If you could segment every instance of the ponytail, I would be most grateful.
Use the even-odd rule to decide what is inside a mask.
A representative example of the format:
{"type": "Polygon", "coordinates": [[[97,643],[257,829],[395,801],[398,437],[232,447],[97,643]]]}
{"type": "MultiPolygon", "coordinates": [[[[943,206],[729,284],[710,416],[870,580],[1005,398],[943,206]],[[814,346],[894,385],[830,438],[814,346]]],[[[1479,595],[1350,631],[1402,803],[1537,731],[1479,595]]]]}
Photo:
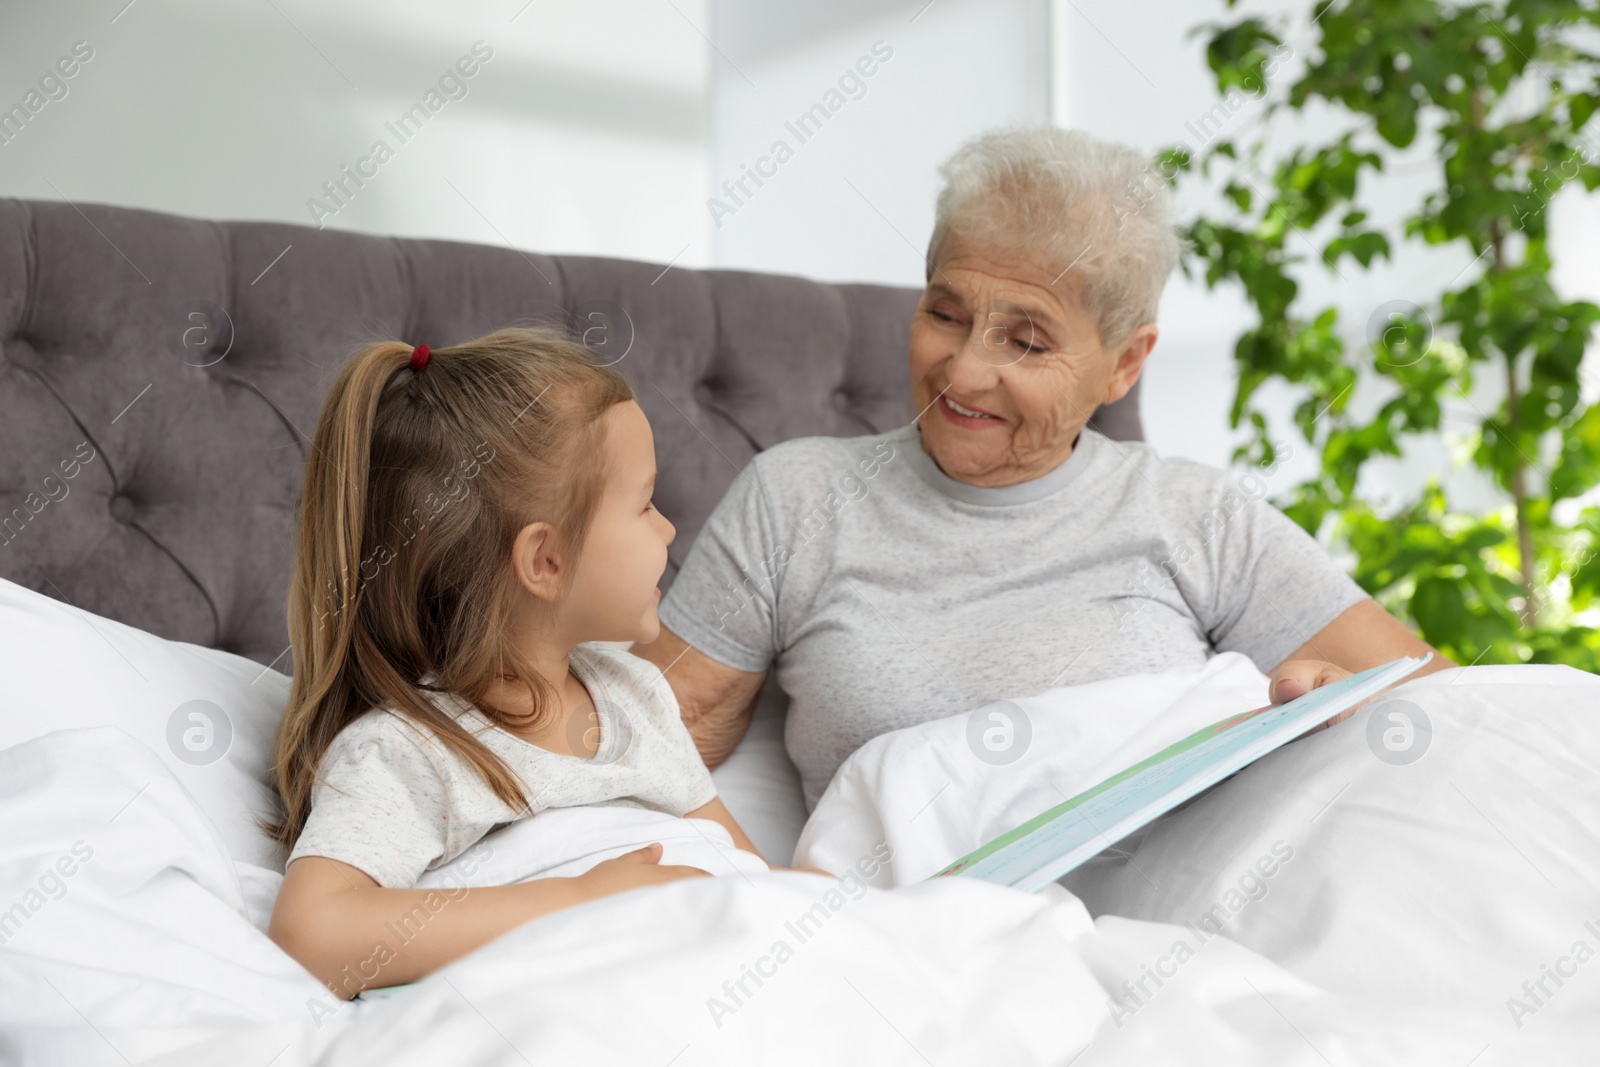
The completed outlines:
{"type": "Polygon", "coordinates": [[[517,531],[532,521],[550,521],[558,543],[575,562],[603,488],[604,412],[633,396],[624,378],[565,335],[549,329],[508,329],[467,344],[434,350],[417,365],[411,345],[390,341],[367,345],[342,367],[326,398],[307,457],[287,611],[294,668],[289,703],[277,734],[275,768],[282,808],[278,819],[261,824],[282,848],[290,848],[306,823],[317,768],[338,732],[372,708],[385,708],[428,730],[472,765],[501,800],[519,811],[531,808],[514,773],[467,729],[429,699],[428,692],[459,694],[503,727],[542,722],[559,703],[554,690],[506,636],[524,593],[514,579],[509,556],[517,531]],[[493,705],[488,694],[503,674],[517,679],[532,695],[532,711],[521,718],[493,705]]]}

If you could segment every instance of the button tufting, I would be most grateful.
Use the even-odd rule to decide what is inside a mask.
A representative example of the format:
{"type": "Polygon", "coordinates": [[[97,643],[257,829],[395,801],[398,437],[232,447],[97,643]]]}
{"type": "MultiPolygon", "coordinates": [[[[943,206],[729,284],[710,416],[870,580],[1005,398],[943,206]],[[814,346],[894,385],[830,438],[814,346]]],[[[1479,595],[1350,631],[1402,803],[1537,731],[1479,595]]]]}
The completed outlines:
{"type": "Polygon", "coordinates": [[[172,342],[179,357],[191,366],[208,367],[218,363],[231,352],[235,339],[234,324],[227,310],[208,300],[192,297],[172,312],[172,342]]]}
{"type": "Polygon", "coordinates": [[[851,406],[851,395],[842,387],[834,389],[830,398],[833,407],[840,411],[848,411],[851,406]]]}
{"type": "Polygon", "coordinates": [[[127,495],[118,493],[110,499],[109,508],[111,516],[118,522],[127,523],[131,521],[135,512],[134,502],[127,495]]]}

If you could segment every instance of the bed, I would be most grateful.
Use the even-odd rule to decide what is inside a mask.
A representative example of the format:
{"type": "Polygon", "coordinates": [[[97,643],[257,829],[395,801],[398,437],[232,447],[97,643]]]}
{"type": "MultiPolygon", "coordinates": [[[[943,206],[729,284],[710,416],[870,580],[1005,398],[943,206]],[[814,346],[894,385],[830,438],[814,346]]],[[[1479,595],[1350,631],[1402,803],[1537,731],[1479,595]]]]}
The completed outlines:
{"type": "MultiPolygon", "coordinates": [[[[252,223],[217,223],[112,207],[0,200],[0,650],[8,697],[0,712],[0,1062],[32,1064],[787,1063],[1578,1063],[1600,1029],[1600,844],[1600,702],[1593,677],[1559,667],[1476,668],[1421,680],[1405,696],[1432,715],[1435,756],[1403,769],[1374,758],[1358,720],[1266,759],[1040,895],[959,880],[922,884],[908,858],[981,837],[1037,799],[1020,789],[980,820],[896,813],[923,770],[893,762],[894,789],[877,777],[867,750],[810,826],[782,741],[784,694],[769,684],[747,738],[714,775],[723,797],[766,856],[789,858],[798,843],[849,869],[892,838],[903,863],[835,883],[815,875],[738,873],[600,900],[525,926],[396,996],[338,1002],[263,936],[278,869],[247,820],[269,800],[266,747],[292,671],[284,622],[292,511],[308,428],[339,360],[364,339],[390,336],[438,347],[514,322],[562,322],[626,372],[657,436],[660,507],[678,526],[664,587],[725,488],[757,451],[796,436],[876,433],[910,420],[903,359],[915,291],[252,223]],[[1174,963],[1178,941],[1205,942],[1174,963]]],[[[1249,665],[1218,661],[1204,677],[1040,693],[1038,711],[1073,737],[1088,709],[1156,700],[1164,685],[1242,694],[1260,681],[1249,665]]],[[[1094,418],[1111,438],[1140,438],[1136,391],[1094,418]]],[[[478,877],[516,865],[517,843],[508,839],[478,877]]]]}

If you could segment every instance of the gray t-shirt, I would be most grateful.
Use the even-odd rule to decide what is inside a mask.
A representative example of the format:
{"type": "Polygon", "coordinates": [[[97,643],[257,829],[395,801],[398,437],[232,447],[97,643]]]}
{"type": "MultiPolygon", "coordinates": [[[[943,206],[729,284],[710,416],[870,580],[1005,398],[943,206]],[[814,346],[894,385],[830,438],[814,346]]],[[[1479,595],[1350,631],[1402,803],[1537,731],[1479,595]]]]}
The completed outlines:
{"type": "Polygon", "coordinates": [[[1253,473],[1242,485],[1223,471],[1183,459],[1164,459],[1143,443],[1114,442],[1085,427],[1067,461],[1036,479],[1006,487],[978,487],[950,478],[923,449],[915,422],[884,434],[852,438],[811,437],[786,441],[757,455],[716,507],[659,607],[661,623],[703,653],[738,670],[765,671],[776,659],[777,681],[790,698],[786,746],[801,774],[807,808],[814,807],[840,763],[859,746],[879,734],[1058,686],[1200,664],[1219,651],[1240,651],[1268,672],[1365,594],[1308,534],[1264,500],[1270,472],[1253,473]]]}
{"type": "MultiPolygon", "coordinates": [[[[374,708],[341,730],[322,759],[308,820],[289,857],[315,855],[336,859],[361,869],[385,888],[411,888],[422,873],[450,861],[498,826],[528,815],[501,802],[472,766],[434,738],[433,733],[395,712],[374,708]]],[[[684,725],[676,697],[657,666],[630,653],[591,643],[575,646],[568,662],[593,699],[600,729],[597,753],[590,759],[549,751],[505,731],[456,694],[433,694],[437,706],[453,714],[519,777],[535,813],[549,808],[612,805],[646,808],[683,816],[716,798],[716,788],[684,725]]]]}

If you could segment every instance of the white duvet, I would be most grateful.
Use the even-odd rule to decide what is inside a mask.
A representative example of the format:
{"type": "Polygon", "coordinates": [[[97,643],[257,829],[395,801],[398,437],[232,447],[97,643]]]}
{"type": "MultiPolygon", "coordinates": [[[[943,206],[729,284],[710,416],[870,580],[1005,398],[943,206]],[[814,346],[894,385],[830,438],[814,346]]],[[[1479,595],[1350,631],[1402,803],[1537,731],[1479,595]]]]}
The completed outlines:
{"type": "MultiPolygon", "coordinates": [[[[1475,1063],[1600,1062],[1600,682],[1600,678],[1564,666],[1456,668],[1411,680],[1371,701],[1347,722],[1289,744],[1062,879],[1097,919],[1098,932],[1122,945],[1145,920],[1177,925],[1106,975],[1111,1015],[1126,1031],[1174,991],[1190,988],[1192,970],[1221,944],[1246,946],[1316,987],[1368,1005],[1348,1021],[1357,1033],[1376,1004],[1411,1014],[1434,1009],[1453,1013],[1453,1031],[1474,1041],[1475,1063]]],[[[984,842],[1204,726],[1263,702],[1267,681],[1245,658],[1227,652],[1203,668],[1063,688],[878,737],[851,755],[830,784],[801,836],[795,863],[834,869],[867,840],[888,839],[897,859],[874,880],[880,886],[913,885],[984,842]],[[994,765],[973,756],[969,717],[986,723],[994,710],[1017,718],[1019,707],[1033,734],[1026,753],[1012,764],[994,765]]]]}
{"type": "Polygon", "coordinates": [[[234,862],[216,832],[154,753],[115,729],[62,731],[0,752],[0,922],[0,1062],[85,1067],[101,1064],[751,1064],[1540,1063],[1589,1062],[1600,1027],[1600,962],[1576,951],[1578,941],[1600,951],[1600,679],[1560,668],[1480,668],[1429,676],[1398,691],[1432,719],[1431,750],[1408,767],[1382,762],[1367,744],[1364,716],[1287,747],[1156,824],[1126,856],[1083,867],[1066,890],[1027,895],[961,878],[906,885],[1007,826],[1016,805],[1026,819],[1120,754],[1116,715],[1133,716],[1143,745],[1181,728],[1174,693],[1226,701],[1244,678],[1214,660],[1209,675],[1054,690],[1030,708],[1038,766],[1013,765],[980,795],[960,771],[960,749],[937,743],[940,723],[877,739],[852,757],[814,815],[797,859],[851,875],[844,880],[765,870],[710,823],[612,814],[579,830],[578,817],[523,823],[477,850],[474,872],[433,872],[445,907],[455,886],[571,871],[666,836],[670,862],[724,865],[721,876],[621,894],[529,923],[409,989],[373,1002],[338,1003],[261,933],[277,875],[234,862]],[[885,854],[893,889],[867,887],[859,876],[885,854]],[[914,762],[873,761],[894,744],[920,754],[914,762]]]}

